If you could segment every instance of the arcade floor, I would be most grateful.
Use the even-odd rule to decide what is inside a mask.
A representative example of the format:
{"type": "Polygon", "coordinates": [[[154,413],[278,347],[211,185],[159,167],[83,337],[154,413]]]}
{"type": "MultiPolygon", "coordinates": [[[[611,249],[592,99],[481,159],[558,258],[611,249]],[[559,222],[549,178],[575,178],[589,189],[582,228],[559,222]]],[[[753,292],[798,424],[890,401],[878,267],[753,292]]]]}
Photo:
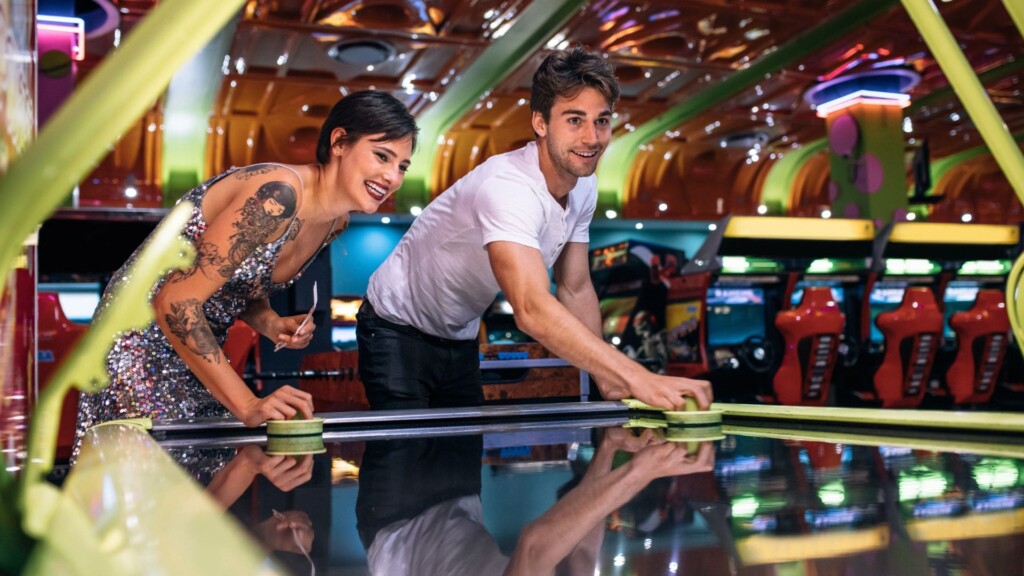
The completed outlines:
{"type": "Polygon", "coordinates": [[[724,418],[721,427],[665,428],[629,415],[619,404],[597,403],[485,408],[472,411],[408,411],[402,418],[380,419],[378,413],[327,413],[322,447],[316,439],[293,455],[261,434],[219,422],[155,423],[151,437],[265,548],[285,573],[330,575],[397,574],[503,574],[513,557],[519,574],[558,573],[594,575],[1004,575],[1024,572],[1024,436],[1016,433],[979,432],[814,422],[759,421],[756,417],[724,418]],[[239,469],[259,470],[246,485],[226,491],[224,478],[239,469]]]}

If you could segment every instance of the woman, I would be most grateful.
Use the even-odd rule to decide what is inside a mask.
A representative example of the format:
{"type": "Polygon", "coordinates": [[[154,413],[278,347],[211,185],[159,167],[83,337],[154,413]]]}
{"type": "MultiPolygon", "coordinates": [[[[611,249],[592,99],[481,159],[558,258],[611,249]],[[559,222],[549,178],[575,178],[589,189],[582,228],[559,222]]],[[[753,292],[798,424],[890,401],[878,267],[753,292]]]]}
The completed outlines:
{"type": "MultiPolygon", "coordinates": [[[[281,317],[269,307],[268,296],[291,286],[320,251],[346,228],[350,211],[373,213],[401,184],[410,161],[418,129],[412,116],[401,102],[384,92],[362,91],[343,98],[333,108],[321,128],[314,165],[296,166],[269,163],[228,170],[187,193],[183,198],[194,203],[192,216],[182,234],[196,247],[196,261],[190,269],[174,272],[161,279],[151,291],[156,320],[144,329],[129,331],[118,336],[107,358],[110,385],[96,394],[83,394],[79,405],[77,434],[72,459],[77,459],[83,431],[98,423],[115,419],[146,417],[169,419],[232,415],[251,428],[270,420],[312,415],[312,396],[288,385],[261,399],[253,394],[229,364],[221,349],[230,325],[239,317],[264,336],[296,350],[308,346],[314,327],[310,322],[299,331],[302,316],[281,317]]],[[[101,315],[139,251],[111,279],[98,310],[101,315]]]]}

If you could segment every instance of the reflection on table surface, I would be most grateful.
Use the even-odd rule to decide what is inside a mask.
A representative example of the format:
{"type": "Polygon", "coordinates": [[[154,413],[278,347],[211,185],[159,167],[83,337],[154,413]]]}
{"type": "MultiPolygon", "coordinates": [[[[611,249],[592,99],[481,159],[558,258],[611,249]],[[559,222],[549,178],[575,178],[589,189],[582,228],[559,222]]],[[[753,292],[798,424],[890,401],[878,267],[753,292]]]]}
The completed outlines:
{"type": "Polygon", "coordinates": [[[394,438],[326,441],[323,454],[270,455],[261,444],[186,446],[180,440],[166,450],[254,535],[281,564],[296,574],[637,574],[996,575],[1021,573],[1024,568],[1024,461],[1013,446],[978,443],[973,450],[944,450],[942,441],[918,442],[911,438],[864,442],[848,437],[832,439],[728,428],[715,440],[666,441],[664,431],[566,424],[565,428],[458,435],[405,434],[394,438]]]}

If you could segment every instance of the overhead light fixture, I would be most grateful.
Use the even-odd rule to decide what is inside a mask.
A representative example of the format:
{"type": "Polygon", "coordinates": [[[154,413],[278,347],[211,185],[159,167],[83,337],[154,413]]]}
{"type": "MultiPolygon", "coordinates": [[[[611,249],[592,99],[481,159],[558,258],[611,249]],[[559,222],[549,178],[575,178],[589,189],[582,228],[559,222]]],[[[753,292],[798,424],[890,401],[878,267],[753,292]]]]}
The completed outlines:
{"type": "Polygon", "coordinates": [[[365,67],[378,65],[393,59],[396,53],[394,46],[381,40],[371,39],[364,39],[360,40],[351,40],[339,42],[328,49],[328,55],[333,59],[343,64],[365,67]]]}

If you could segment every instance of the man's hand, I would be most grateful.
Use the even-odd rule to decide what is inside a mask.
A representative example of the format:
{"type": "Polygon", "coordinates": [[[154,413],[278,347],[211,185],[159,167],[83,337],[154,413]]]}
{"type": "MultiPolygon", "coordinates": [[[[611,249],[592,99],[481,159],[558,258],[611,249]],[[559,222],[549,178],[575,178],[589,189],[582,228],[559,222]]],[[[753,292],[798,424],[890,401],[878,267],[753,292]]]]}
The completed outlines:
{"type": "Polygon", "coordinates": [[[649,445],[635,454],[631,461],[631,465],[646,478],[650,480],[663,477],[693,474],[714,471],[714,441],[701,442],[695,453],[689,453],[686,442],[667,442],[649,445]]]}
{"type": "MultiPolygon", "coordinates": [[[[709,381],[660,375],[648,372],[645,370],[628,382],[629,391],[627,395],[657,408],[680,411],[685,409],[685,396],[694,398],[701,410],[707,410],[710,406],[713,399],[712,389],[709,381]]],[[[608,394],[602,390],[602,394],[609,400],[618,400],[627,396],[618,396],[614,393],[608,394]]]]}

